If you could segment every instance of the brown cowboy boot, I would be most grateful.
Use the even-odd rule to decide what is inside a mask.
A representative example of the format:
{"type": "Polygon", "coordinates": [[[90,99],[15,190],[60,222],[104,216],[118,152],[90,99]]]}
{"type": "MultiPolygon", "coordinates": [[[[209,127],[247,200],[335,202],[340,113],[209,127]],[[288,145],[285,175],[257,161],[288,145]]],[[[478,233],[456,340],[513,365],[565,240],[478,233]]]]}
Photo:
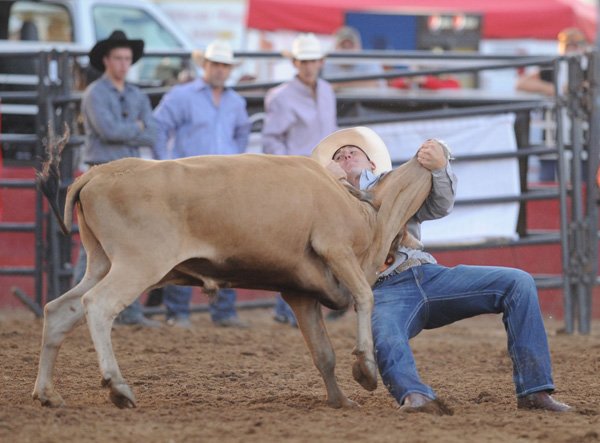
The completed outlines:
{"type": "Polygon", "coordinates": [[[517,399],[517,405],[519,409],[538,409],[556,412],[568,412],[573,410],[573,408],[563,403],[554,400],[550,394],[544,391],[536,392],[517,399]]]}
{"type": "Polygon", "coordinates": [[[432,399],[420,393],[410,393],[405,398],[403,404],[400,408],[400,411],[404,413],[416,413],[420,412],[435,415],[453,415],[454,411],[439,399],[432,399]]]}

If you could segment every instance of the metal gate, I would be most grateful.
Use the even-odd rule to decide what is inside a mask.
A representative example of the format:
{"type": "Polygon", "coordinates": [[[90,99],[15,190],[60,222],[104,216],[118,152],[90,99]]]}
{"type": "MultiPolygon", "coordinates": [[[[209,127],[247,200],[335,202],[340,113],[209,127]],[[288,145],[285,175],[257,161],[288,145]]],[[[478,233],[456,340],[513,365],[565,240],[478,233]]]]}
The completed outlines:
{"type": "MultiPolygon", "coordinates": [[[[576,329],[583,334],[590,333],[592,291],[597,282],[598,247],[597,188],[595,181],[599,154],[600,58],[597,51],[587,54],[587,67],[577,57],[545,58],[488,57],[477,54],[437,54],[412,52],[385,52],[370,51],[356,57],[391,60],[424,59],[434,58],[448,62],[470,60],[471,65],[423,71],[389,71],[383,74],[352,77],[356,79],[408,77],[429,74],[475,72],[492,69],[503,69],[542,64],[567,64],[569,71],[568,91],[557,96],[556,100],[536,100],[454,107],[388,114],[370,114],[361,107],[370,98],[338,97],[339,104],[353,111],[339,118],[340,126],[365,125],[382,122],[393,122],[512,112],[526,116],[533,110],[551,111],[555,116],[556,142],[554,146],[531,146],[523,140],[517,152],[498,152],[485,155],[470,155],[459,157],[457,161],[475,162],[492,158],[517,158],[525,169],[530,155],[555,154],[558,161],[558,185],[555,190],[529,190],[526,179],[521,174],[521,194],[516,197],[478,199],[455,202],[458,206],[510,201],[524,202],[543,199],[557,199],[560,204],[560,232],[537,235],[525,232],[523,223],[519,224],[520,239],[507,243],[502,241],[501,246],[556,243],[561,245],[563,275],[551,276],[535,276],[539,288],[561,287],[564,295],[565,329],[570,334],[576,329]],[[569,148],[564,143],[566,131],[572,135],[569,148]],[[564,116],[568,115],[572,124],[567,131],[564,116]]],[[[48,135],[48,126],[60,134],[63,124],[68,124],[73,135],[63,155],[62,175],[65,186],[71,182],[76,168],[76,153],[83,140],[77,119],[81,93],[74,90],[72,83],[75,59],[84,54],[52,51],[34,54],[39,61],[39,75],[34,92],[0,92],[3,108],[11,110],[6,104],[14,100],[28,101],[38,107],[34,132],[26,135],[3,132],[0,141],[34,144],[37,157],[43,158],[42,140],[48,135]]],[[[35,266],[30,268],[0,268],[0,275],[27,275],[35,279],[35,294],[29,295],[17,288],[13,292],[37,314],[41,315],[43,305],[69,288],[72,275],[72,239],[61,234],[54,219],[44,205],[41,194],[36,190],[36,223],[24,224],[1,223],[1,232],[27,232],[36,236],[35,266]]],[[[247,98],[251,114],[261,112],[265,89],[275,83],[253,84],[237,87],[247,98]]],[[[0,187],[33,189],[33,181],[1,180],[0,187]]],[[[146,90],[155,101],[165,92],[165,88],[146,90]]],[[[273,54],[239,53],[238,57],[273,57],[273,54]]],[[[497,245],[492,241],[473,245],[468,248],[485,248],[497,245]]],[[[328,79],[333,82],[348,81],[348,77],[328,79]]],[[[450,245],[437,250],[450,250],[458,248],[450,245]]],[[[330,56],[349,58],[347,53],[330,56]]],[[[170,55],[153,51],[153,55],[170,55]]]]}

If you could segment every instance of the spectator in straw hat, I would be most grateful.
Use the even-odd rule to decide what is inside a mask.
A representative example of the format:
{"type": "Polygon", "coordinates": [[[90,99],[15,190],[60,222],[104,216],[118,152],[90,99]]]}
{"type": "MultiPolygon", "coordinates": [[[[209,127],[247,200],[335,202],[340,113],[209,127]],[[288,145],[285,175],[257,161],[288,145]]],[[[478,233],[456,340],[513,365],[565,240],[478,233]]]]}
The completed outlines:
{"type": "MultiPolygon", "coordinates": [[[[154,115],[158,125],[158,133],[154,151],[160,159],[170,159],[201,155],[223,155],[243,153],[246,149],[250,131],[250,124],[244,98],[225,85],[236,63],[231,45],[225,41],[217,40],[208,45],[205,52],[195,51],[192,55],[193,60],[203,68],[203,76],[193,81],[175,86],[164,96],[155,110],[154,115]]],[[[163,301],[167,309],[167,322],[172,325],[186,328],[190,326],[189,318],[192,289],[188,287],[166,286],[163,293],[163,301]]],[[[215,325],[226,327],[242,327],[246,326],[238,317],[235,308],[236,292],[232,289],[221,289],[210,303],[210,314],[215,325]]]]}
{"type": "MultiPolygon", "coordinates": [[[[538,93],[550,96],[554,96],[556,92],[555,90],[554,81],[555,74],[552,65],[520,76],[516,86],[518,90],[528,92],[538,93]]],[[[577,28],[570,27],[563,30],[557,35],[558,47],[558,51],[560,55],[573,55],[583,53],[587,47],[588,43],[585,34],[577,28]]]]}
{"type": "MultiPolygon", "coordinates": [[[[318,76],[323,65],[324,55],[318,40],[313,34],[300,34],[293,42],[290,56],[297,73],[293,79],[267,92],[265,99],[265,118],[262,131],[262,139],[263,151],[269,154],[310,156],[311,151],[322,138],[336,130],[337,126],[336,99],[332,86],[318,76]]],[[[296,326],[296,319],[289,305],[278,295],[276,300],[275,317],[276,321],[296,326]]]]}
{"type": "MultiPolygon", "coordinates": [[[[86,136],[83,152],[83,160],[87,165],[91,166],[126,157],[140,157],[139,147],[153,147],[156,128],[149,99],[140,89],[125,80],[129,70],[143,55],[144,41],[135,39],[128,39],[123,31],[116,30],[106,39],[98,41],[89,54],[90,65],[103,74],[100,78],[90,84],[84,92],[81,105],[86,136]]],[[[141,325],[151,328],[161,324],[143,317],[140,301],[136,301],[117,316],[116,323],[141,325]]],[[[77,282],[83,277],[87,259],[85,249],[81,246],[79,258],[74,271],[74,278],[77,282]]]]}
{"type": "MultiPolygon", "coordinates": [[[[483,314],[501,314],[508,338],[508,352],[513,363],[513,376],[519,409],[537,409],[555,412],[568,412],[570,407],[553,399],[550,394],[554,389],[549,351],[535,283],[531,275],[518,269],[490,266],[458,266],[450,268],[437,264],[435,258],[421,248],[400,245],[379,270],[379,277],[373,286],[374,301],[372,325],[377,364],[384,384],[404,412],[422,412],[442,415],[452,414],[452,410],[437,398],[431,387],[421,381],[411,349],[409,340],[425,329],[438,328],[463,319],[483,314]]],[[[360,127],[340,130],[330,135],[315,147],[312,157],[327,169],[338,179],[344,179],[357,188],[366,191],[393,168],[387,148],[379,136],[369,128],[360,127]]],[[[449,150],[443,142],[432,139],[424,142],[417,151],[416,158],[420,165],[431,172],[432,188],[425,202],[407,224],[408,231],[420,241],[421,222],[442,218],[450,212],[454,204],[456,185],[456,177],[451,168],[449,150]]]]}

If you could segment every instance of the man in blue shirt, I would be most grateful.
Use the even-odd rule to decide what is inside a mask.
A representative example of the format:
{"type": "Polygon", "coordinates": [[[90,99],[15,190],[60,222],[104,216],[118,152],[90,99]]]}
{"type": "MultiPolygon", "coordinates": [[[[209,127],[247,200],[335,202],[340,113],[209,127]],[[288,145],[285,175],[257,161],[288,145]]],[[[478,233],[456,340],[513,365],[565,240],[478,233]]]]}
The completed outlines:
{"type": "Polygon", "coordinates": [[[249,139],[250,128],[245,99],[230,88],[225,86],[235,64],[231,47],[227,42],[217,41],[209,45],[200,60],[204,72],[202,78],[183,84],[174,86],[163,98],[154,112],[159,128],[155,145],[156,154],[161,159],[177,158],[200,155],[225,154],[239,154],[245,151],[249,139]],[[170,139],[174,144],[169,147],[170,139]]]}
{"type": "MultiPolygon", "coordinates": [[[[83,152],[83,160],[87,165],[92,166],[127,157],[140,157],[139,147],[153,147],[156,128],[149,99],[140,89],[125,80],[131,66],[143,56],[144,41],[140,40],[129,40],[121,30],[115,30],[107,39],[98,41],[89,54],[90,64],[104,75],[87,87],[82,98],[82,108],[86,137],[83,152]]],[[[161,324],[143,316],[140,301],[136,301],[120,313],[115,322],[119,323],[155,327],[161,324]]],[[[83,278],[87,260],[86,252],[82,245],[77,263],[74,270],[74,279],[77,283],[83,278]]]]}
{"type": "MultiPolygon", "coordinates": [[[[203,69],[203,77],[194,81],[173,87],[163,98],[155,110],[154,115],[158,125],[158,134],[154,148],[158,159],[170,159],[201,155],[239,154],[245,152],[250,132],[250,126],[244,98],[225,85],[236,63],[231,46],[226,42],[217,40],[209,45],[199,60],[203,69]]],[[[190,303],[192,292],[190,287],[166,286],[163,293],[163,302],[167,309],[167,322],[178,327],[189,328],[190,303]]],[[[221,289],[210,303],[210,314],[215,325],[226,327],[242,327],[247,326],[238,318],[235,308],[236,292],[231,289],[221,289]]]]}

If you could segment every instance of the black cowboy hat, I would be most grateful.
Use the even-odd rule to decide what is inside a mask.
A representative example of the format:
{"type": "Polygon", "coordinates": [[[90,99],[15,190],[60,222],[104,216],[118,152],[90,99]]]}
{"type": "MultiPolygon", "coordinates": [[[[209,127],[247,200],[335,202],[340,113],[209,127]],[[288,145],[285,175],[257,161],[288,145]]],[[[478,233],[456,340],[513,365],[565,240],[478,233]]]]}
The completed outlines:
{"type": "Polygon", "coordinates": [[[98,41],[89,53],[90,64],[96,69],[102,72],[106,70],[103,62],[103,58],[111,49],[121,47],[127,47],[131,48],[133,54],[132,65],[140,59],[143,54],[144,44],[144,40],[134,39],[128,39],[124,32],[120,30],[114,30],[107,39],[98,41]]]}

